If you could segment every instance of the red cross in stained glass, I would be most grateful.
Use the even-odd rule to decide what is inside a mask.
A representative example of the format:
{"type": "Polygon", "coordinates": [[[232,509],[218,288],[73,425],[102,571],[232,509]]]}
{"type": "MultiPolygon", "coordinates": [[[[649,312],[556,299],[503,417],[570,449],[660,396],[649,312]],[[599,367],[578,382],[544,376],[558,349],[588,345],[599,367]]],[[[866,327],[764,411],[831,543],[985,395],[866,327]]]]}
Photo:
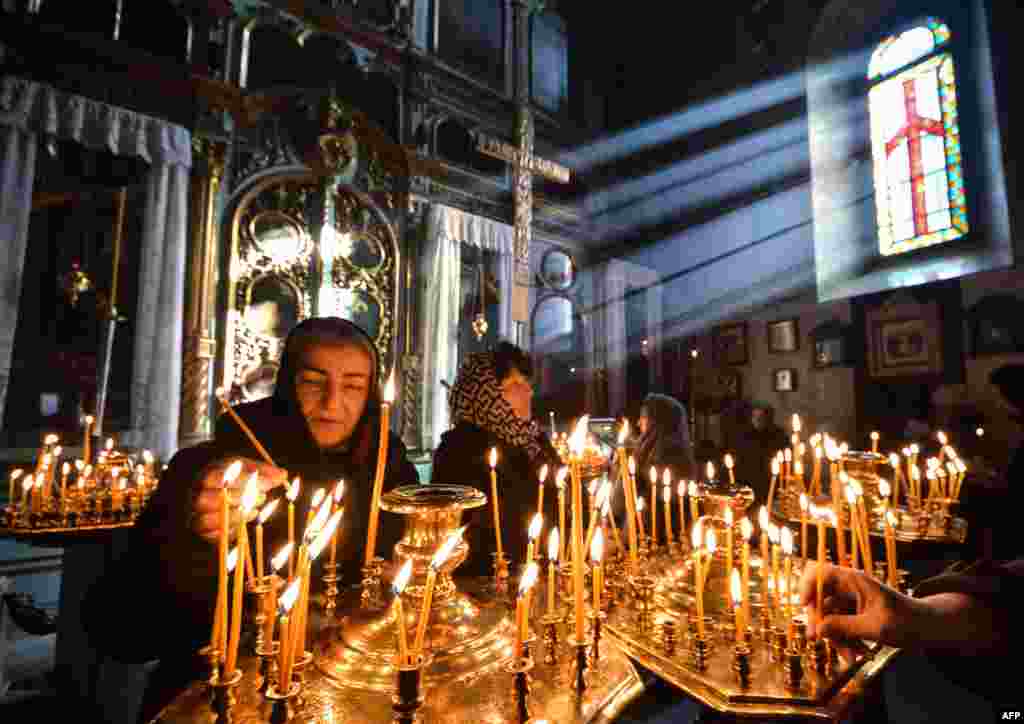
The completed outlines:
{"type": "Polygon", "coordinates": [[[925,188],[921,144],[922,135],[928,133],[938,136],[944,136],[945,129],[941,121],[919,115],[917,109],[916,88],[914,78],[903,81],[905,110],[907,122],[886,143],[886,156],[890,155],[903,138],[907,139],[910,170],[912,205],[915,236],[928,233],[927,212],[925,204],[925,188]]]}

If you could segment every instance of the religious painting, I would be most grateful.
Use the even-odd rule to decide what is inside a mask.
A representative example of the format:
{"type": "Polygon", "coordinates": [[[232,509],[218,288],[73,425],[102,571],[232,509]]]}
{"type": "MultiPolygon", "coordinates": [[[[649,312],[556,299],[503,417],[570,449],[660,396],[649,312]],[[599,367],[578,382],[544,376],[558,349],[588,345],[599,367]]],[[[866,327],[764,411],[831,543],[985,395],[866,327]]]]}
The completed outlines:
{"type": "Polygon", "coordinates": [[[942,372],[942,360],[941,337],[937,304],[933,302],[928,304],[904,304],[884,305],[877,309],[868,311],[866,319],[868,327],[867,334],[869,350],[870,371],[873,377],[883,377],[938,374],[942,372]]]}
{"type": "Polygon", "coordinates": [[[719,326],[715,328],[712,335],[713,355],[716,364],[735,365],[743,365],[748,362],[747,327],[746,322],[741,322],[719,326]]]}
{"type": "Polygon", "coordinates": [[[925,23],[883,41],[875,50],[869,63],[869,105],[879,250],[883,256],[892,256],[959,238],[967,233],[968,227],[957,116],[957,98],[952,54],[947,49],[951,36],[948,27],[934,18],[925,23]]]}
{"type": "Polygon", "coordinates": [[[798,319],[781,320],[768,323],[767,327],[768,347],[770,352],[777,353],[786,353],[798,351],[799,345],[799,332],[798,319]]]}
{"type": "Polygon", "coordinates": [[[791,392],[796,390],[797,382],[796,370],[790,368],[774,369],[773,376],[773,390],[777,392],[791,392]]]}

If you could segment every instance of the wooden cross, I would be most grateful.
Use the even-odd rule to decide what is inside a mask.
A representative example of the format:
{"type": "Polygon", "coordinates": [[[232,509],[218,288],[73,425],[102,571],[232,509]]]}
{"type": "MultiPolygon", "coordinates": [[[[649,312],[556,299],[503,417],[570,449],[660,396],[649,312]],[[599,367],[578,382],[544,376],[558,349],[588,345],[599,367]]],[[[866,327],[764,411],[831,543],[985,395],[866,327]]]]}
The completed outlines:
{"type": "Polygon", "coordinates": [[[525,323],[529,318],[528,291],[530,283],[529,260],[533,208],[532,175],[539,174],[558,183],[569,183],[571,176],[570,169],[548,160],[533,155],[533,144],[534,138],[532,114],[521,109],[517,123],[518,147],[482,134],[477,134],[477,150],[484,154],[511,163],[513,167],[514,213],[513,241],[515,261],[514,285],[511,303],[513,321],[525,323]]]}

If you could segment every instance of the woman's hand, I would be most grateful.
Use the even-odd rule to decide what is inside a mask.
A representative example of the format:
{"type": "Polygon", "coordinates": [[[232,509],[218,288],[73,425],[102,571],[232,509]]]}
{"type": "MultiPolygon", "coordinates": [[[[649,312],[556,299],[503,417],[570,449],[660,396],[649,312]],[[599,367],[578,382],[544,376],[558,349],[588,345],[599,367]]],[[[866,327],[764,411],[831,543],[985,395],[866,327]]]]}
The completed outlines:
{"type": "MultiPolygon", "coordinates": [[[[253,459],[232,457],[214,463],[206,467],[198,484],[198,492],[194,497],[191,515],[191,528],[199,537],[211,542],[217,541],[221,533],[220,504],[225,472],[236,460],[242,462],[242,470],[231,487],[236,488],[243,486],[253,472],[257,474],[261,491],[265,493],[287,483],[287,471],[253,459]]],[[[236,526],[231,524],[229,534],[233,535],[236,526]]]]}

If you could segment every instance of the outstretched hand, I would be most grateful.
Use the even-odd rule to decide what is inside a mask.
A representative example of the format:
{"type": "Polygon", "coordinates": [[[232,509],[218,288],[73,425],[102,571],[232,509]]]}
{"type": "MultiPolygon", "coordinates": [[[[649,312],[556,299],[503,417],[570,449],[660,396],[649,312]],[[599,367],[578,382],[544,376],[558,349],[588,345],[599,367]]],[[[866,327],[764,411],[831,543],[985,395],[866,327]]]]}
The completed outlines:
{"type": "Polygon", "coordinates": [[[862,647],[860,642],[864,640],[876,641],[886,645],[903,647],[916,640],[914,620],[922,614],[920,602],[889,587],[860,571],[824,563],[823,598],[822,611],[817,606],[817,578],[818,564],[812,563],[805,568],[800,584],[800,598],[808,613],[808,636],[824,636],[834,641],[849,657],[862,647]]]}
{"type": "MultiPolygon", "coordinates": [[[[206,468],[198,485],[198,492],[194,499],[191,518],[191,529],[200,537],[213,543],[219,538],[221,525],[220,512],[221,492],[225,471],[236,460],[242,461],[242,472],[236,477],[235,486],[242,486],[252,473],[257,473],[261,491],[265,493],[277,487],[287,484],[287,472],[259,460],[231,457],[220,461],[206,468]]],[[[232,517],[236,516],[238,511],[232,511],[232,517]]],[[[231,531],[235,529],[236,525],[231,525],[231,531]]]]}

